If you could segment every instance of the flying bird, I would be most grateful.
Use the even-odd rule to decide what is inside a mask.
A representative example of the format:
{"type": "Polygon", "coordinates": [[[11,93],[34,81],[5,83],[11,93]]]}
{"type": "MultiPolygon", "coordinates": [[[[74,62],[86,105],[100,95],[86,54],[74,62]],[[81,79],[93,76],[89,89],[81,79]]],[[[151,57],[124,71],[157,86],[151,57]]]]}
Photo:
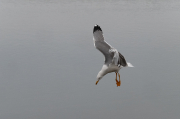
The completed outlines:
{"type": "Polygon", "coordinates": [[[97,49],[104,55],[105,59],[104,63],[101,70],[99,72],[97,76],[96,86],[98,83],[102,78],[104,76],[108,73],[115,72],[116,74],[116,79],[115,77],[117,87],[121,85],[120,74],[118,73],[121,68],[124,67],[132,67],[134,66],[130,63],[126,62],[126,61],[123,55],[114,48],[104,40],[103,34],[102,30],[99,25],[95,25],[93,31],[93,39],[95,48],[97,49]],[[119,77],[119,82],[117,79],[117,73],[119,77]]]}

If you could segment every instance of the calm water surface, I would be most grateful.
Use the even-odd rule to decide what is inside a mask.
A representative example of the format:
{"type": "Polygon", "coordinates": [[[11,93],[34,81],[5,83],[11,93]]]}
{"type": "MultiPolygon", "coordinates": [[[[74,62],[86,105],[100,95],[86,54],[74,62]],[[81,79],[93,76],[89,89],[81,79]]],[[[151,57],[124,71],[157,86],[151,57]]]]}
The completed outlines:
{"type": "Polygon", "coordinates": [[[177,0],[127,0],[95,0],[91,1],[85,0],[39,0],[38,2],[35,0],[0,0],[0,82],[0,118],[4,119],[99,119],[178,119],[180,116],[180,56],[180,2],[177,0]],[[99,24],[103,30],[105,38],[112,46],[116,48],[125,56],[126,60],[132,63],[136,67],[132,68],[124,68],[120,71],[122,83],[120,87],[116,87],[115,80],[115,73],[108,74],[101,80],[97,86],[95,85],[97,72],[101,69],[104,58],[102,54],[93,47],[92,32],[94,24],[99,24]]]}

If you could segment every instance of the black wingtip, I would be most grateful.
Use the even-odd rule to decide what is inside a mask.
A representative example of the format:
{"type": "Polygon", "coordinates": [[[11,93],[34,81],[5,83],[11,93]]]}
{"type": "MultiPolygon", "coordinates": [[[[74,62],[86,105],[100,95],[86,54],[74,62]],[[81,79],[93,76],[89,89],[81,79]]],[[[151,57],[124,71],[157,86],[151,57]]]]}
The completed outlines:
{"type": "Polygon", "coordinates": [[[97,25],[94,26],[93,33],[99,30],[99,31],[103,31],[102,30],[99,25],[95,24],[97,25]]]}

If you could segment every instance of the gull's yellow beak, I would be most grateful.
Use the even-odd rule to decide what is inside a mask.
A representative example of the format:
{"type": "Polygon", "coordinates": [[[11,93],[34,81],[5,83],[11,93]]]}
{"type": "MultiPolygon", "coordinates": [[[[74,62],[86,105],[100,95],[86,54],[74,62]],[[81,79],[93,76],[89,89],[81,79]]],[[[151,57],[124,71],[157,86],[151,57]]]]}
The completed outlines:
{"type": "Polygon", "coordinates": [[[96,86],[97,84],[97,83],[100,81],[96,81],[96,86]]]}

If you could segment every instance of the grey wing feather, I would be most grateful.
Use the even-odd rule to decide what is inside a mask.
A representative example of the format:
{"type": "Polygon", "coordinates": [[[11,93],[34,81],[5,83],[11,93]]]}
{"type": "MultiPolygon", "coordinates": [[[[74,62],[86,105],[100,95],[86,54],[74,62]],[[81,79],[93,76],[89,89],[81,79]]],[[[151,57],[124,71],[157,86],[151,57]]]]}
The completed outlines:
{"type": "Polygon", "coordinates": [[[110,47],[106,42],[102,41],[95,41],[95,46],[105,57],[105,64],[108,64],[112,62],[113,56],[115,54],[108,51],[111,49],[111,45],[110,47]]]}
{"type": "Polygon", "coordinates": [[[105,40],[104,42],[104,38],[102,30],[100,27],[101,26],[95,25],[93,31],[94,46],[105,56],[105,64],[109,64],[112,63],[113,58],[114,56],[114,52],[110,52],[110,48],[111,50],[112,48],[105,40]]]}
{"type": "Polygon", "coordinates": [[[127,66],[127,63],[123,55],[117,51],[117,50],[112,47],[106,42],[104,40],[102,29],[99,27],[101,26],[95,25],[93,30],[94,44],[97,49],[105,56],[105,64],[115,63],[113,64],[120,66],[125,66],[123,67],[127,66]]]}
{"type": "Polygon", "coordinates": [[[119,58],[118,65],[123,66],[123,67],[127,66],[127,63],[124,57],[120,52],[119,54],[119,58]]]}

